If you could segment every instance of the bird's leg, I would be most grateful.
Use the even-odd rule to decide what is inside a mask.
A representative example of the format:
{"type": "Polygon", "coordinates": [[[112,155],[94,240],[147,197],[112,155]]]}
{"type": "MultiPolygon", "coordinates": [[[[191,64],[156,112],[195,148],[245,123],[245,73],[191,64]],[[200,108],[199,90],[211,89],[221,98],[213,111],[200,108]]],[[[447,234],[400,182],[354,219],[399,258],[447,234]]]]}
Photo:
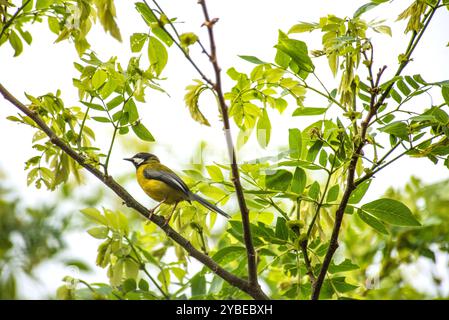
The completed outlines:
{"type": "Polygon", "coordinates": [[[178,202],[176,202],[173,207],[173,208],[171,212],[167,218],[165,220],[164,226],[168,224],[172,216],[175,211],[176,208],[178,204],[178,202]]]}
{"type": "Polygon", "coordinates": [[[152,216],[157,208],[162,205],[165,201],[165,198],[164,200],[157,204],[154,208],[150,209],[149,210],[150,214],[148,218],[151,219],[152,216]]]}

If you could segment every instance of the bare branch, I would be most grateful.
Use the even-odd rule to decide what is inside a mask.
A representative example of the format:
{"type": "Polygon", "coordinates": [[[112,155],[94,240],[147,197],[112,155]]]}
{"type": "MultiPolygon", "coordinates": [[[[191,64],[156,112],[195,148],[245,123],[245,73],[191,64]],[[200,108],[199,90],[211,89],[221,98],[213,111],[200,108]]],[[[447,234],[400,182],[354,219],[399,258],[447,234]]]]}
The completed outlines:
{"type": "Polygon", "coordinates": [[[239,175],[236,154],[233,143],[230,128],[230,123],[228,111],[228,107],[226,104],[222,88],[221,75],[221,70],[218,63],[216,46],[213,29],[218,19],[210,19],[207,7],[205,0],[200,0],[197,2],[201,5],[205,19],[204,26],[206,26],[208,32],[210,45],[210,60],[214,70],[215,76],[214,90],[216,91],[223,121],[226,141],[231,162],[232,180],[234,184],[242,219],[244,235],[244,239],[247,252],[248,262],[248,273],[250,286],[253,286],[261,291],[258,281],[256,255],[252,241],[249,217],[249,211],[247,207],[239,175]]]}

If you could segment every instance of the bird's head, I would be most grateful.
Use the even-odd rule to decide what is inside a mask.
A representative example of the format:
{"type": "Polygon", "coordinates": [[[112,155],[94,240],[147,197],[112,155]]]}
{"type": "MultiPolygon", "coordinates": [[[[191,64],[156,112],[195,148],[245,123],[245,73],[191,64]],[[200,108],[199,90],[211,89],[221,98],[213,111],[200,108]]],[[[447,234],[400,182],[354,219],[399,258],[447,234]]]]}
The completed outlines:
{"type": "Polygon", "coordinates": [[[155,154],[140,152],[142,153],[138,153],[131,158],[124,158],[124,160],[132,162],[135,166],[137,168],[141,165],[145,163],[154,162],[160,162],[158,157],[154,155],[155,154]]]}

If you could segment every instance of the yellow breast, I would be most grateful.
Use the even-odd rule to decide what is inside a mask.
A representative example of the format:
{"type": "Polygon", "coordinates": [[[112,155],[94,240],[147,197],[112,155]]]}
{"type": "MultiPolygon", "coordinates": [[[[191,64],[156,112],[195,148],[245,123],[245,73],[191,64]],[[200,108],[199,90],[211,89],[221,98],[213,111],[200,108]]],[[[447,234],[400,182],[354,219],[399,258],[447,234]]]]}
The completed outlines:
{"type": "Polygon", "coordinates": [[[182,192],[172,188],[164,182],[157,180],[149,179],[145,178],[143,172],[148,165],[141,165],[137,170],[137,179],[139,184],[144,191],[149,196],[154,200],[159,202],[163,201],[167,204],[173,204],[180,201],[184,200],[186,198],[182,192]]]}

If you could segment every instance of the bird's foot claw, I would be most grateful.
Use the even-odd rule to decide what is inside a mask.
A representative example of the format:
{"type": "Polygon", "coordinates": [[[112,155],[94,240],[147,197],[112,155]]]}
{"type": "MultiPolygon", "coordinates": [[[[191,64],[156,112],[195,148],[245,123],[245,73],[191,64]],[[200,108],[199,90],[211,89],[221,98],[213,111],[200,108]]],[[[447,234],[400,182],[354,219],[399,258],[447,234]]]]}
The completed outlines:
{"type": "Polygon", "coordinates": [[[152,209],[147,210],[149,211],[148,219],[151,219],[154,214],[154,210],[152,209]]]}

